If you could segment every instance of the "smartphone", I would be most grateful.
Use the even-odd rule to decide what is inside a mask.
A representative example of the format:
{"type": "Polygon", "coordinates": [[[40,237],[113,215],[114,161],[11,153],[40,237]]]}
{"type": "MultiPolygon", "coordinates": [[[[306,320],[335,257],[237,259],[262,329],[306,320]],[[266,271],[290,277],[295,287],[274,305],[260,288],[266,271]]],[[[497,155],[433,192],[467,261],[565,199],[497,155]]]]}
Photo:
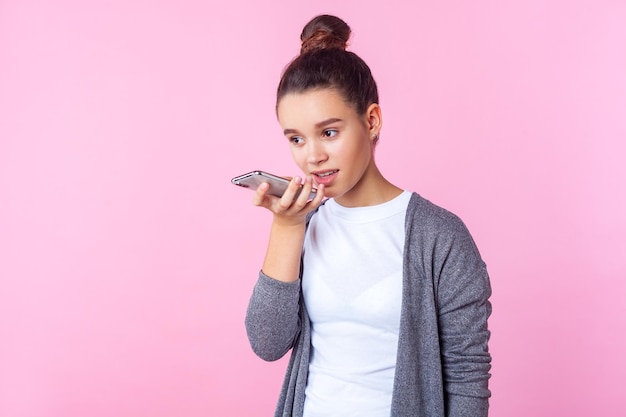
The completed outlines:
{"type": "MultiPolygon", "coordinates": [[[[273,195],[281,198],[288,186],[290,181],[288,179],[265,172],[263,171],[257,170],[236,177],[231,180],[232,183],[239,186],[253,190],[256,190],[261,184],[265,182],[269,184],[268,194],[273,195]]],[[[316,190],[313,188],[308,198],[312,200],[315,196],[316,190]]],[[[300,190],[297,191],[295,198],[299,196],[302,186],[300,186],[300,190]]]]}

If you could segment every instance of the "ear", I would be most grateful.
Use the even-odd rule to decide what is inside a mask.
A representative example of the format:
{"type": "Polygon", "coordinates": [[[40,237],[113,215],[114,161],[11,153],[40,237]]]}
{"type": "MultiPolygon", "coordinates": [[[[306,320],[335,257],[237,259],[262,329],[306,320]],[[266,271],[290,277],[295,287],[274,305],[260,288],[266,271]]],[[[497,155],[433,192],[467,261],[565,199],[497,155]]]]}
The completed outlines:
{"type": "Polygon", "coordinates": [[[380,131],[382,127],[382,112],[379,104],[373,102],[367,109],[365,114],[365,118],[370,135],[370,139],[376,143],[378,139],[380,131]]]}

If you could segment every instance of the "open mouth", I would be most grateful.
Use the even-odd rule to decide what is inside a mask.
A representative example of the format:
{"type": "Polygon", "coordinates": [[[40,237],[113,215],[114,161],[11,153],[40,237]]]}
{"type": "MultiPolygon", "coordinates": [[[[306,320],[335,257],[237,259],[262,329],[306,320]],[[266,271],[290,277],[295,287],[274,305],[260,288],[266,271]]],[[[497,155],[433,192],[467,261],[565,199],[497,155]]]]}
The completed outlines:
{"type": "Polygon", "coordinates": [[[331,170],[333,171],[329,171],[314,173],[313,175],[317,176],[315,177],[324,178],[329,177],[339,171],[337,170],[331,170]]]}
{"type": "Polygon", "coordinates": [[[326,186],[330,185],[334,180],[338,174],[339,170],[326,170],[328,171],[323,171],[313,172],[312,174],[314,177],[318,185],[320,184],[324,184],[326,186]]]}

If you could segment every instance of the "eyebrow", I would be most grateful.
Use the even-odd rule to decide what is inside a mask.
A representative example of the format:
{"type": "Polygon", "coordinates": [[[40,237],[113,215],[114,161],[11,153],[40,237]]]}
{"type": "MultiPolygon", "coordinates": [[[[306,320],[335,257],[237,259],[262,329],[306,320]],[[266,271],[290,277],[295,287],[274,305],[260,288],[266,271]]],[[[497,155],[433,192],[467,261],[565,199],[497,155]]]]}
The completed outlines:
{"type": "MultiPolygon", "coordinates": [[[[334,123],[343,121],[343,119],[337,118],[330,118],[325,120],[324,120],[315,124],[315,127],[318,129],[322,128],[326,126],[334,123]]],[[[283,131],[285,135],[296,133],[297,133],[297,130],[293,129],[286,129],[283,131]]]]}

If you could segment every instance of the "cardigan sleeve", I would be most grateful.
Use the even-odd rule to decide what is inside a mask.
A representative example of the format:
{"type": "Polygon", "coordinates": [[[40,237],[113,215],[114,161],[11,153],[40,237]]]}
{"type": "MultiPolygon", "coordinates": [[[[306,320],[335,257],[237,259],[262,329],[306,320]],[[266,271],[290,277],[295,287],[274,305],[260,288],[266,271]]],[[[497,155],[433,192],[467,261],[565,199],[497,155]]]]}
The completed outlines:
{"type": "Polygon", "coordinates": [[[444,389],[446,417],[486,417],[488,413],[488,399],[491,395],[488,386],[491,357],[487,347],[490,336],[487,324],[491,311],[490,297],[491,288],[486,266],[482,260],[473,240],[464,224],[458,218],[447,232],[439,251],[435,256],[436,268],[439,272],[436,289],[444,389]]]}
{"type": "Polygon", "coordinates": [[[249,302],[245,320],[246,329],[249,341],[254,352],[261,358],[267,361],[272,361],[280,359],[291,349],[300,329],[299,310],[300,280],[293,282],[284,282],[276,280],[266,275],[261,271],[249,302]]]}

